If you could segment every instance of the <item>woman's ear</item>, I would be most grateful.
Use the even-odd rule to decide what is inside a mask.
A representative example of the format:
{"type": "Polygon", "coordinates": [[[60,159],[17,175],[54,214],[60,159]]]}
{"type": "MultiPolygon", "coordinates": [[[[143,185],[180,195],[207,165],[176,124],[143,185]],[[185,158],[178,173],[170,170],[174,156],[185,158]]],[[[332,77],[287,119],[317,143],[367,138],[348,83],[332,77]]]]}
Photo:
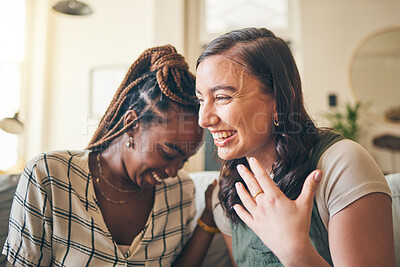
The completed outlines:
{"type": "Polygon", "coordinates": [[[276,101],[276,99],[273,103],[274,110],[273,113],[273,118],[277,118],[278,116],[277,108],[276,101]]]}
{"type": "Polygon", "coordinates": [[[139,123],[137,114],[135,110],[129,110],[125,113],[124,118],[124,126],[131,124],[132,124],[132,128],[136,128],[137,127],[139,123]]]}

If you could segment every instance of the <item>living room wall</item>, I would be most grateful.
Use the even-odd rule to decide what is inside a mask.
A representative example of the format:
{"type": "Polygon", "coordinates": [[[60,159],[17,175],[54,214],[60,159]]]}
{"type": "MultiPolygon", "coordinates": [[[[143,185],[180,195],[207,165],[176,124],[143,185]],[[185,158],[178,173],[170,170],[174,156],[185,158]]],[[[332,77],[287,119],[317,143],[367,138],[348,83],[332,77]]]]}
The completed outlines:
{"type": "Polygon", "coordinates": [[[133,0],[91,0],[85,1],[93,10],[93,14],[86,16],[73,16],[57,13],[50,8],[57,1],[43,0],[28,0],[28,37],[27,62],[26,66],[28,74],[25,80],[24,99],[21,113],[26,126],[22,142],[22,154],[26,160],[43,151],[62,149],[81,149],[86,146],[99,120],[99,116],[93,116],[90,111],[90,91],[91,85],[90,74],[95,68],[118,66],[128,68],[131,64],[146,48],[169,43],[173,45],[182,53],[183,47],[183,0],[153,0],[149,1],[133,0]]]}
{"type": "MultiPolygon", "coordinates": [[[[338,95],[338,104],[343,105],[348,102],[355,102],[350,81],[350,64],[356,50],[366,37],[380,30],[400,26],[400,1],[396,0],[302,0],[300,5],[302,38],[301,47],[303,63],[302,69],[303,86],[305,93],[305,101],[309,111],[321,126],[328,125],[321,114],[330,110],[328,104],[328,95],[332,93],[338,95]]],[[[392,166],[392,155],[389,151],[375,147],[372,143],[373,137],[385,133],[389,133],[400,137],[400,125],[388,124],[369,116],[361,111],[361,121],[362,131],[359,143],[367,149],[378,163],[384,172],[400,172],[400,169],[394,170],[392,166]]],[[[394,155],[398,168],[400,165],[400,153],[398,152],[394,155]]],[[[375,92],[379,95],[379,87],[375,92]]]]}
{"type": "MultiPolygon", "coordinates": [[[[21,153],[26,160],[43,151],[58,149],[81,149],[87,144],[98,120],[89,113],[90,94],[90,72],[95,68],[105,66],[129,66],[146,47],[170,43],[177,47],[178,51],[185,54],[192,68],[202,46],[198,40],[199,0],[86,0],[95,12],[88,17],[74,17],[56,13],[50,9],[55,0],[28,0],[28,35],[29,45],[27,49],[27,75],[24,84],[24,97],[21,115],[26,127],[22,140],[21,153]]],[[[349,77],[350,62],[355,50],[365,37],[378,30],[389,27],[400,26],[400,0],[288,0],[296,3],[296,35],[298,39],[294,44],[303,81],[306,105],[320,127],[328,125],[321,114],[328,111],[328,94],[337,94],[339,105],[355,100],[351,92],[349,77]]],[[[365,128],[360,142],[372,155],[384,171],[391,172],[391,154],[387,151],[374,147],[371,141],[373,136],[382,133],[390,133],[400,136],[400,127],[386,124],[362,115],[365,128]]],[[[193,170],[201,170],[203,157],[200,153],[196,158],[193,170]]],[[[400,167],[400,157],[398,152],[395,159],[400,167]]]]}

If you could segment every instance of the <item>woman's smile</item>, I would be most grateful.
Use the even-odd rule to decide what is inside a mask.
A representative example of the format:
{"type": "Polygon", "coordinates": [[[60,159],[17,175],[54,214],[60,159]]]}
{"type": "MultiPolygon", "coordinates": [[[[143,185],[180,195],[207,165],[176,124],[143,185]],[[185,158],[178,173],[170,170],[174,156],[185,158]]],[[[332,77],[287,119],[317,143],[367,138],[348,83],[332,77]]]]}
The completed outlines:
{"type": "Polygon", "coordinates": [[[159,184],[163,183],[163,179],[161,178],[160,177],[155,171],[150,172],[152,173],[152,177],[155,181],[158,185],[159,184]]]}
{"type": "Polygon", "coordinates": [[[218,147],[222,147],[226,145],[231,141],[237,136],[237,131],[233,130],[225,130],[223,131],[211,131],[214,141],[214,144],[218,147]]]}
{"type": "Polygon", "coordinates": [[[227,160],[250,156],[257,157],[265,155],[266,151],[274,151],[274,142],[275,138],[272,132],[273,125],[273,119],[276,113],[275,95],[271,94],[266,94],[262,83],[245,68],[236,62],[220,55],[215,55],[207,58],[199,64],[197,69],[196,92],[200,104],[199,119],[199,126],[206,128],[212,133],[214,143],[218,148],[218,154],[220,158],[227,160]]]}

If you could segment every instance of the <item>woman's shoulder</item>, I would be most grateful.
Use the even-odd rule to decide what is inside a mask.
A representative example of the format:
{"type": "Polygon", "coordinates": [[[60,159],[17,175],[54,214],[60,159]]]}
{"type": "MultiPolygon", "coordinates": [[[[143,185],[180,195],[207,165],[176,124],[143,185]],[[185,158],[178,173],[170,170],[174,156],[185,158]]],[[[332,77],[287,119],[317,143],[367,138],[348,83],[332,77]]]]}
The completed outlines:
{"type": "Polygon", "coordinates": [[[28,164],[35,165],[43,163],[45,161],[55,161],[59,162],[61,161],[68,160],[74,157],[87,157],[87,156],[89,152],[88,150],[54,150],[56,151],[51,151],[42,153],[37,155],[31,159],[28,163],[28,164]]]}
{"type": "Polygon", "coordinates": [[[324,152],[319,160],[317,168],[323,171],[323,177],[316,194],[318,206],[323,209],[326,214],[324,222],[329,218],[345,207],[363,196],[375,192],[380,192],[390,195],[390,190],[382,171],[371,155],[359,144],[348,139],[344,139],[335,143],[324,152]]]}
{"type": "Polygon", "coordinates": [[[33,158],[26,164],[25,168],[25,172],[32,173],[30,172],[35,172],[42,175],[52,175],[64,170],[70,169],[74,172],[82,173],[82,175],[86,175],[88,167],[87,163],[88,159],[89,151],[85,150],[74,151],[68,150],[59,150],[57,151],[51,151],[39,154],[33,158]]]}
{"type": "Polygon", "coordinates": [[[365,148],[358,143],[354,141],[348,139],[344,139],[335,143],[328,148],[322,155],[319,161],[319,165],[326,166],[334,165],[335,167],[339,167],[344,165],[347,166],[358,167],[354,165],[354,160],[360,161],[372,164],[371,166],[362,166],[373,168],[380,170],[379,166],[365,148]]]}
{"type": "Polygon", "coordinates": [[[386,185],[386,181],[382,171],[377,163],[364,147],[357,143],[348,139],[344,139],[335,143],[325,151],[319,160],[317,168],[322,170],[326,179],[323,183],[328,183],[334,186],[339,181],[355,184],[372,183],[380,183],[386,185]]]}

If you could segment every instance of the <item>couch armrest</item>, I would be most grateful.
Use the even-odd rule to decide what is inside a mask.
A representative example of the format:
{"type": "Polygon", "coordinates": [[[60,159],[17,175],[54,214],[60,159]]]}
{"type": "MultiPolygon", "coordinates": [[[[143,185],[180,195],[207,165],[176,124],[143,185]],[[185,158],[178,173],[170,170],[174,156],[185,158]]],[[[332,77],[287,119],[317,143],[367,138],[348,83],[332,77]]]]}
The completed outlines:
{"type": "Polygon", "coordinates": [[[392,197],[392,206],[393,226],[394,234],[395,250],[396,262],[396,266],[400,266],[400,173],[396,173],[394,174],[390,174],[385,176],[391,191],[392,197]]]}
{"type": "MultiPolygon", "coordinates": [[[[7,175],[0,175],[0,248],[1,252],[8,233],[8,227],[10,211],[13,199],[15,192],[20,176],[20,174],[9,174],[7,175]]],[[[5,266],[7,261],[4,255],[0,254],[0,266],[5,266]]]]}

